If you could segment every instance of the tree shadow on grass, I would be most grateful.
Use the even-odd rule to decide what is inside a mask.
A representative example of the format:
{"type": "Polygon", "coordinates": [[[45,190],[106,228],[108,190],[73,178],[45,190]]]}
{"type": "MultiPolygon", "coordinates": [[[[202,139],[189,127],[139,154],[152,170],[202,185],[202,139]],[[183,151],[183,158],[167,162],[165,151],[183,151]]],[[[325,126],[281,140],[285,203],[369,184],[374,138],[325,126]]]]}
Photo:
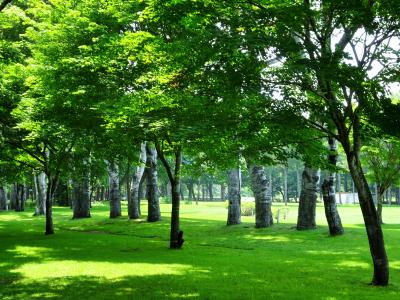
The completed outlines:
{"type": "MultiPolygon", "coordinates": [[[[283,224],[260,230],[246,224],[227,227],[223,221],[182,218],[182,223],[187,239],[182,250],[168,250],[169,219],[165,218],[161,223],[133,223],[127,220],[65,220],[58,225],[59,229],[55,236],[44,236],[37,228],[34,221],[28,220],[26,228],[19,222],[9,223],[8,230],[14,231],[12,236],[0,229],[0,276],[5,284],[0,286],[1,299],[82,299],[108,299],[112,298],[143,299],[193,298],[210,299],[263,299],[267,298],[304,299],[348,298],[359,299],[375,298],[397,299],[399,288],[400,274],[393,272],[392,286],[384,290],[367,288],[372,271],[365,230],[361,225],[347,229],[344,237],[328,238],[326,225],[310,232],[298,232],[292,228],[294,224],[283,224]]],[[[388,231],[388,237],[398,241],[397,231],[388,231]]],[[[389,225],[388,229],[398,229],[400,225],[389,225]]],[[[389,243],[389,250],[397,246],[389,243]]],[[[398,253],[395,259],[400,260],[398,253]]]]}

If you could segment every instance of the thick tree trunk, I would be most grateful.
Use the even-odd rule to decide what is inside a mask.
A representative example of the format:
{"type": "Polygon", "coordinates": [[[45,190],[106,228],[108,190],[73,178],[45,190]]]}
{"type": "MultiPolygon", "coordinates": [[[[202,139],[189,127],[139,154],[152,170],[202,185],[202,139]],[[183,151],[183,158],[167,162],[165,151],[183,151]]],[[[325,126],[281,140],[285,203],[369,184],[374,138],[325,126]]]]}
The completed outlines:
{"type": "Polygon", "coordinates": [[[316,224],[315,218],[316,212],[317,188],[318,179],[319,181],[318,171],[309,167],[305,166],[302,176],[302,189],[300,197],[298,212],[297,230],[301,230],[316,229],[316,224]]]}
{"type": "Polygon", "coordinates": [[[359,157],[359,153],[355,152],[347,153],[346,152],[348,164],[353,180],[358,192],[360,204],[365,224],[370,247],[370,250],[374,267],[374,272],[372,284],[385,286],[388,284],[389,276],[389,265],[384,244],[383,234],[370,190],[362,169],[359,157]]]}
{"type": "Polygon", "coordinates": [[[256,213],[255,211],[256,224],[256,228],[263,228],[271,226],[273,223],[273,218],[271,208],[271,194],[269,188],[269,183],[263,167],[261,166],[250,165],[249,169],[250,173],[252,190],[254,194],[255,198],[255,205],[256,213]]]}
{"type": "Polygon", "coordinates": [[[108,163],[109,181],[109,187],[110,193],[109,197],[110,205],[110,218],[116,218],[121,216],[121,202],[120,198],[119,181],[119,174],[118,165],[115,161],[111,161],[108,163]]]}
{"type": "Polygon", "coordinates": [[[186,185],[188,190],[188,200],[190,201],[194,200],[195,197],[194,192],[194,183],[192,178],[190,178],[187,183],[186,185]]]}
{"type": "Polygon", "coordinates": [[[139,191],[140,183],[144,174],[147,157],[146,150],[146,142],[141,143],[141,149],[140,153],[139,164],[136,168],[135,172],[132,176],[131,191],[131,201],[128,205],[128,214],[130,219],[140,219],[140,201],[139,196],[140,198],[139,191]]]}
{"type": "MultiPolygon", "coordinates": [[[[329,229],[330,235],[334,236],[343,234],[344,232],[339,214],[337,208],[336,204],[335,189],[335,172],[326,172],[322,186],[323,200],[324,201],[325,213],[329,229]]],[[[329,153],[328,158],[329,164],[335,167],[337,163],[337,141],[332,137],[328,137],[329,147],[329,153]]]]}
{"type": "Polygon", "coordinates": [[[87,218],[91,218],[90,211],[90,200],[89,183],[90,179],[89,178],[89,174],[88,170],[84,170],[82,178],[78,181],[73,181],[73,219],[87,218]]]}
{"type": "Polygon", "coordinates": [[[36,216],[41,215],[45,215],[46,211],[45,209],[46,205],[45,206],[46,196],[46,190],[47,186],[46,181],[46,176],[44,172],[42,172],[36,175],[35,174],[35,178],[36,198],[36,206],[34,215],[36,216]]]}
{"type": "Polygon", "coordinates": [[[147,156],[146,165],[147,170],[146,172],[147,176],[146,180],[147,184],[147,190],[146,194],[148,202],[148,212],[147,221],[152,222],[160,221],[161,217],[159,201],[158,187],[157,160],[157,154],[156,150],[147,143],[146,146],[146,152],[147,156]]]}
{"type": "Polygon", "coordinates": [[[4,187],[2,186],[0,186],[0,210],[6,210],[7,208],[7,202],[6,191],[4,187]]]}
{"type": "Polygon", "coordinates": [[[233,225],[240,224],[241,222],[241,172],[239,168],[235,169],[228,170],[228,201],[229,199],[228,210],[227,225],[233,225]]]}

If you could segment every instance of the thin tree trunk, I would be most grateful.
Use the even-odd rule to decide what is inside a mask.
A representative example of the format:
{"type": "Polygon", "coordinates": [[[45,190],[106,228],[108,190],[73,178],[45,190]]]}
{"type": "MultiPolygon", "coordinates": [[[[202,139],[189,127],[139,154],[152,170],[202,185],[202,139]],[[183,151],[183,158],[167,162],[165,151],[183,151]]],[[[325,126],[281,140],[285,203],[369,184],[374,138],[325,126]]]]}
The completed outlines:
{"type": "Polygon", "coordinates": [[[0,210],[6,210],[7,208],[7,200],[5,188],[2,186],[0,186],[0,210]]]}
{"type": "Polygon", "coordinates": [[[16,207],[17,200],[18,194],[17,187],[17,183],[13,183],[12,185],[11,194],[10,209],[15,209],[16,207]]]}
{"type": "Polygon", "coordinates": [[[146,142],[141,143],[141,149],[140,153],[139,164],[136,168],[135,172],[132,176],[131,191],[131,201],[128,205],[128,214],[130,219],[140,219],[140,205],[139,196],[140,198],[139,191],[140,183],[144,174],[147,156],[146,151],[146,142]]]}
{"type": "Polygon", "coordinates": [[[339,203],[342,204],[342,200],[341,189],[341,177],[339,172],[337,173],[338,187],[339,203]]]}
{"type": "MultiPolygon", "coordinates": [[[[330,234],[332,236],[342,235],[344,232],[339,214],[337,209],[335,195],[335,172],[326,172],[324,180],[322,186],[323,197],[325,212],[330,234]]],[[[329,147],[329,152],[328,159],[329,163],[332,167],[336,167],[337,161],[337,141],[332,137],[328,137],[329,147]]]]}
{"type": "Polygon", "coordinates": [[[269,183],[263,167],[262,166],[250,165],[249,168],[251,181],[251,185],[255,198],[255,210],[256,228],[263,228],[271,226],[273,223],[273,218],[271,208],[271,194],[269,188],[269,183]]]}
{"type": "Polygon", "coordinates": [[[209,201],[213,201],[214,200],[213,193],[213,181],[211,180],[212,181],[207,184],[208,185],[209,197],[209,201]]]}
{"type": "Polygon", "coordinates": [[[228,207],[228,212],[227,225],[235,225],[241,223],[241,193],[240,195],[241,189],[241,172],[239,168],[235,169],[228,170],[228,198],[229,202],[228,207]]]}
{"type": "Polygon", "coordinates": [[[301,193],[301,179],[299,167],[298,165],[296,168],[296,175],[297,191],[297,197],[296,202],[299,202],[300,197],[301,193]]]}
{"type": "Polygon", "coordinates": [[[389,265],[384,244],[383,232],[382,231],[374,204],[372,196],[362,169],[359,157],[359,153],[355,151],[346,153],[349,167],[353,180],[358,192],[360,204],[367,232],[374,269],[374,273],[372,283],[375,285],[382,285],[384,286],[388,284],[389,276],[389,265]]]}
{"type": "Polygon", "coordinates": [[[302,189],[300,198],[298,211],[297,230],[301,230],[316,229],[316,224],[315,218],[316,212],[317,188],[318,179],[319,181],[318,171],[309,167],[305,166],[302,176],[302,189]]]}
{"type": "Polygon", "coordinates": [[[170,243],[170,249],[180,249],[182,246],[184,241],[183,238],[183,231],[180,230],[179,214],[180,212],[180,189],[181,175],[182,153],[182,148],[179,146],[176,148],[174,153],[175,159],[175,167],[173,172],[167,160],[166,159],[158,141],[156,141],[156,147],[157,153],[166,170],[169,179],[171,184],[172,202],[171,220],[170,243]]]}
{"type": "Polygon", "coordinates": [[[118,164],[114,161],[110,161],[108,164],[109,180],[110,200],[109,198],[110,204],[110,218],[116,218],[121,216],[121,206],[119,182],[119,175],[118,164]]]}
{"type": "Polygon", "coordinates": [[[58,184],[59,175],[59,171],[56,171],[55,175],[53,176],[48,169],[48,167],[46,167],[46,171],[45,173],[47,178],[46,199],[45,203],[46,209],[46,227],[45,234],[48,235],[54,234],[54,229],[52,212],[53,196],[58,184]]]}
{"type": "Polygon", "coordinates": [[[221,201],[225,201],[225,198],[226,188],[225,184],[221,184],[221,201]]]}
{"type": "Polygon", "coordinates": [[[283,192],[284,202],[285,206],[287,206],[288,200],[288,169],[285,165],[284,170],[284,194],[283,192]]]}
{"type": "Polygon", "coordinates": [[[146,177],[147,186],[147,190],[146,194],[148,202],[148,212],[147,221],[152,222],[160,221],[161,219],[160,207],[159,202],[158,188],[157,159],[157,154],[156,150],[147,143],[146,146],[146,152],[147,156],[146,165],[147,170],[146,171],[147,179],[146,177]]]}

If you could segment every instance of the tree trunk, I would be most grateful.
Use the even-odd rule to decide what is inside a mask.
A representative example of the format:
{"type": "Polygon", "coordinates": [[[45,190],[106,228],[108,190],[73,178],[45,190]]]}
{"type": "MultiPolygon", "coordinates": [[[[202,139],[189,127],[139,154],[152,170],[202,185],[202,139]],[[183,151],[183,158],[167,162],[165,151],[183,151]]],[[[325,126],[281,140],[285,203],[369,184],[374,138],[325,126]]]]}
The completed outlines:
{"type": "Polygon", "coordinates": [[[110,218],[116,218],[121,216],[121,202],[120,198],[119,181],[119,174],[118,165],[115,161],[111,161],[108,163],[109,181],[109,187],[110,193],[109,197],[110,205],[110,218]]]}
{"type": "Polygon", "coordinates": [[[299,167],[298,165],[296,168],[296,179],[297,189],[297,193],[296,202],[298,202],[300,198],[301,192],[301,179],[299,167]]]}
{"type": "Polygon", "coordinates": [[[209,199],[209,201],[214,201],[213,192],[213,181],[212,181],[208,183],[209,199]]]}
{"type": "Polygon", "coordinates": [[[18,194],[17,187],[17,183],[13,183],[12,185],[11,194],[10,208],[8,209],[15,209],[16,207],[17,200],[18,194]]]}
{"type": "MultiPolygon", "coordinates": [[[[322,186],[323,198],[326,218],[329,227],[329,231],[331,236],[342,235],[344,232],[339,214],[337,208],[336,204],[335,191],[335,172],[326,172],[324,180],[322,186]]],[[[329,164],[335,167],[337,163],[337,141],[332,137],[328,137],[329,147],[329,153],[328,158],[329,164]]]]}
{"type": "Polygon", "coordinates": [[[377,214],[378,222],[381,224],[383,224],[382,216],[383,200],[383,196],[385,192],[385,191],[384,187],[380,185],[376,185],[376,198],[377,210],[377,214]]]}
{"type": "Polygon", "coordinates": [[[337,174],[338,190],[339,199],[339,203],[342,204],[341,186],[341,177],[339,171],[337,174]]]}
{"type": "Polygon", "coordinates": [[[183,231],[180,231],[179,212],[180,214],[180,191],[181,175],[182,153],[182,149],[179,145],[175,150],[175,167],[173,173],[169,164],[164,155],[164,153],[159,144],[156,140],[156,148],[158,155],[166,170],[169,180],[171,184],[172,204],[171,219],[170,244],[170,249],[178,249],[182,248],[183,242],[183,231]]]}
{"type": "Polygon", "coordinates": [[[23,184],[17,183],[16,186],[16,195],[15,210],[16,212],[20,212],[24,211],[24,206],[25,192],[25,188],[23,184]]]}
{"type": "Polygon", "coordinates": [[[161,217],[159,201],[158,187],[157,164],[157,154],[156,150],[147,143],[146,146],[146,155],[147,153],[146,166],[147,170],[146,171],[147,176],[146,180],[147,184],[147,190],[146,194],[148,202],[148,212],[147,221],[152,222],[160,221],[161,217]]]}
{"type": "Polygon", "coordinates": [[[46,196],[45,207],[46,205],[45,211],[46,209],[46,227],[45,234],[48,235],[54,234],[54,229],[52,213],[53,196],[55,191],[57,187],[59,175],[57,172],[54,177],[52,176],[50,172],[46,172],[47,181],[46,196]]]}
{"type": "Polygon", "coordinates": [[[147,157],[146,150],[146,142],[141,143],[141,149],[140,153],[139,164],[136,168],[135,172],[132,176],[131,191],[131,201],[128,205],[128,214],[130,219],[140,219],[140,205],[139,196],[140,198],[139,191],[140,183],[144,174],[147,157]]]}
{"type": "Polygon", "coordinates": [[[346,153],[348,164],[353,180],[358,192],[360,204],[365,224],[370,247],[370,250],[374,267],[374,272],[372,284],[385,286],[388,284],[389,276],[389,265],[384,244],[383,233],[382,231],[369,187],[363,172],[359,157],[359,152],[352,152],[346,153]]]}
{"type": "Polygon", "coordinates": [[[304,170],[302,174],[302,189],[300,197],[298,212],[297,230],[302,230],[315,229],[316,227],[315,217],[316,213],[317,187],[318,179],[319,181],[318,171],[309,167],[305,166],[304,170]]]}
{"type": "Polygon", "coordinates": [[[221,201],[225,201],[225,198],[226,188],[225,184],[221,184],[221,201]]]}
{"type": "Polygon", "coordinates": [[[284,194],[283,192],[284,202],[285,206],[287,206],[288,200],[288,169],[285,165],[284,170],[284,194]]]}
{"type": "Polygon", "coordinates": [[[46,204],[45,206],[46,192],[46,176],[44,172],[42,172],[34,176],[35,180],[36,195],[36,206],[34,215],[36,216],[41,215],[45,215],[46,211],[45,210],[46,204]]]}
{"type": "Polygon", "coordinates": [[[193,194],[194,196],[193,185],[193,180],[190,178],[186,184],[188,191],[188,201],[192,201],[194,199],[193,194]]]}
{"type": "Polygon", "coordinates": [[[271,208],[271,194],[269,188],[269,183],[263,167],[261,166],[250,165],[249,169],[251,180],[251,185],[255,198],[255,208],[256,228],[263,228],[271,226],[273,223],[273,218],[271,208]]]}
{"type": "Polygon", "coordinates": [[[73,219],[87,218],[91,218],[90,211],[90,199],[89,184],[90,180],[89,176],[89,172],[86,167],[83,171],[82,176],[79,180],[79,182],[75,180],[73,182],[73,219]]]}
{"type": "Polygon", "coordinates": [[[0,186],[0,210],[6,210],[7,208],[7,200],[5,188],[2,186],[0,186]]]}
{"type": "Polygon", "coordinates": [[[239,168],[235,169],[228,170],[228,198],[229,202],[228,207],[228,212],[227,225],[235,225],[241,223],[241,193],[240,195],[241,189],[241,172],[239,168]]]}
{"type": "Polygon", "coordinates": [[[396,199],[397,205],[400,205],[400,187],[397,188],[396,199]]]}

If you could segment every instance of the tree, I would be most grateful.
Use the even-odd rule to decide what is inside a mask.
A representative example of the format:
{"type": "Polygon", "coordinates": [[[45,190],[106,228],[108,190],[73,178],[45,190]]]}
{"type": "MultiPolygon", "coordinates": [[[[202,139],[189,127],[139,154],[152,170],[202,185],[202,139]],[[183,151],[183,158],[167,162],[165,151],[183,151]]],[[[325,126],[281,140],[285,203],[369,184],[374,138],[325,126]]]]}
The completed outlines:
{"type": "Polygon", "coordinates": [[[399,182],[400,168],[400,142],[396,139],[387,137],[381,139],[375,138],[362,148],[362,158],[368,170],[367,176],[371,181],[376,183],[377,187],[377,212],[379,221],[382,225],[382,212],[383,196],[390,186],[399,182]]]}
{"type": "Polygon", "coordinates": [[[310,117],[304,114],[310,125],[332,136],[340,142],[345,152],[350,172],[358,192],[362,211],[367,232],[374,269],[372,284],[377,285],[387,285],[389,278],[388,262],[385,249],[382,230],[380,226],[370,190],[363,172],[360,156],[363,134],[365,130],[364,120],[372,116],[371,112],[388,111],[388,107],[398,111],[398,106],[390,105],[384,89],[387,82],[394,81],[398,64],[389,57],[391,51],[397,53],[390,43],[391,38],[398,36],[399,22],[397,16],[399,9],[398,1],[304,1],[300,2],[285,1],[271,2],[267,8],[258,2],[257,8],[263,11],[269,20],[274,20],[270,25],[270,36],[276,57],[285,59],[281,65],[264,73],[267,85],[272,88],[281,85],[292,103],[298,103],[299,99],[289,98],[295,89],[306,92],[303,104],[310,117]],[[373,74],[369,71],[375,61],[385,66],[373,74]],[[337,39],[333,38],[337,31],[341,36],[337,39]],[[335,128],[337,133],[330,129],[335,128]]]}

